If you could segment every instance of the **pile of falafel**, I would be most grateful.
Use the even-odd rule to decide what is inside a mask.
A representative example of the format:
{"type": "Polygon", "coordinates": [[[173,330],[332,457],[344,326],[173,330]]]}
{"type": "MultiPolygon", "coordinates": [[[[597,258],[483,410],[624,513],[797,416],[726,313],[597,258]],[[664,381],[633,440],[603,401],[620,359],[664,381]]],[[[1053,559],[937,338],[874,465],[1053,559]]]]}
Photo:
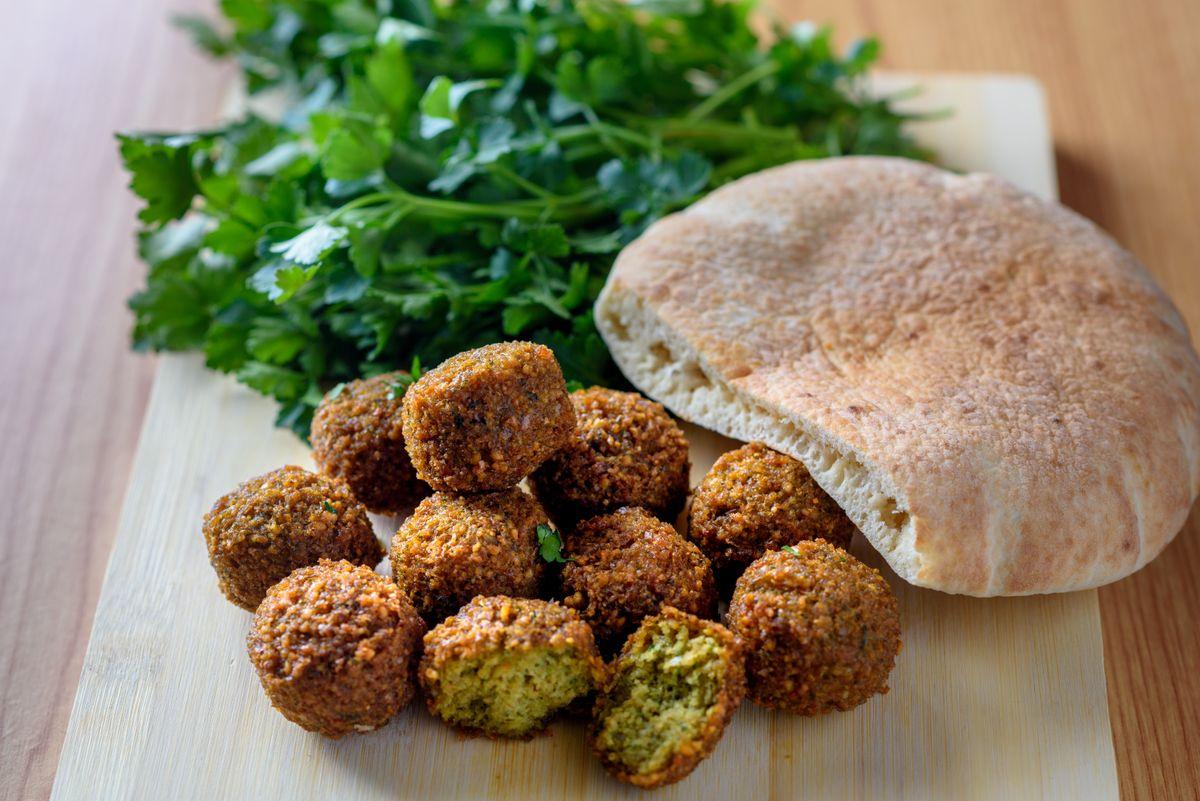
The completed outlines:
{"type": "Polygon", "coordinates": [[[318,474],[290,465],[246,482],[218,501],[204,519],[203,532],[222,593],[255,615],[247,641],[251,661],[270,701],[287,719],[330,738],[381,728],[420,691],[430,711],[464,733],[527,738],[560,714],[590,714],[589,743],[607,770],[621,780],[648,789],[681,780],[712,752],[743,696],[767,708],[804,715],[851,709],[886,689],[901,643],[897,600],[883,577],[847,552],[855,527],[798,461],[755,442],[725,454],[689,497],[689,442],[662,406],[634,393],[596,387],[569,392],[553,352],[538,344],[508,341],[459,354],[419,377],[395,371],[331,389],[315,414],[311,437],[318,474]],[[375,572],[384,555],[367,512],[400,515],[415,506],[390,543],[391,577],[375,572]],[[671,524],[687,506],[685,537],[671,524]]]}

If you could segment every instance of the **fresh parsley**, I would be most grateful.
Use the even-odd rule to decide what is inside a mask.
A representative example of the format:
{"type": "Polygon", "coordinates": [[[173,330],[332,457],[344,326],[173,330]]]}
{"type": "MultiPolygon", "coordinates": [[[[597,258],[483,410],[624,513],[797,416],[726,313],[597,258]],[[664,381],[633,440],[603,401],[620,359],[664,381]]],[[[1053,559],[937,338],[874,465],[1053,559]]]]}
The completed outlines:
{"type": "Polygon", "coordinates": [[[568,561],[562,554],[564,545],[560,533],[545,524],[538,524],[536,528],[540,556],[546,563],[564,563],[568,561]]]}
{"type": "Polygon", "coordinates": [[[323,500],[323,506],[326,512],[333,514],[336,514],[336,509],[332,503],[327,500],[323,500]]]}
{"type": "Polygon", "coordinates": [[[904,131],[905,116],[863,90],[860,81],[879,49],[870,39],[837,54],[827,28],[776,26],[769,41],[759,41],[747,0],[458,0],[241,0],[221,3],[221,25],[190,18],[180,21],[206,52],[236,60],[252,100],[247,114],[216,129],[180,134],[125,133],[117,138],[133,190],[143,201],[138,251],[149,268],[145,287],[130,299],[137,350],[201,350],[208,365],[279,401],[278,422],[305,436],[323,391],[341,381],[397,369],[418,354],[433,364],[465,348],[512,337],[544,342],[555,351],[568,379],[586,385],[622,382],[590,317],[592,305],[617,251],[658,218],[737,176],[790,160],[866,152],[926,158],[904,131]]]}
{"type": "Polygon", "coordinates": [[[389,395],[392,400],[397,400],[402,399],[407,389],[421,377],[422,373],[419,357],[414,356],[411,366],[407,374],[402,373],[398,375],[390,382],[389,389],[389,395]]]}

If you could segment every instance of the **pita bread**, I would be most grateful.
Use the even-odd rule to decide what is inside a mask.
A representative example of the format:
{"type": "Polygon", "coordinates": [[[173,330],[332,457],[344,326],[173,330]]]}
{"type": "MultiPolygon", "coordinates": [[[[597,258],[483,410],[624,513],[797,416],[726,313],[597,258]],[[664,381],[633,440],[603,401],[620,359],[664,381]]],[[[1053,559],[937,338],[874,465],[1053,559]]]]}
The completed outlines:
{"type": "Polygon", "coordinates": [[[972,595],[1010,595],[1064,591],[1097,586],[1129,574],[1157,555],[1184,524],[1200,483],[1200,364],[1179,313],[1136,260],[1085,218],[986,174],[957,175],[920,163],[888,158],[847,158],[795,163],[749,176],[658,222],[621,253],[596,306],[596,322],[617,363],[634,384],[685,419],[740,440],[760,440],[801,460],[902,578],[917,585],[972,595]]]}

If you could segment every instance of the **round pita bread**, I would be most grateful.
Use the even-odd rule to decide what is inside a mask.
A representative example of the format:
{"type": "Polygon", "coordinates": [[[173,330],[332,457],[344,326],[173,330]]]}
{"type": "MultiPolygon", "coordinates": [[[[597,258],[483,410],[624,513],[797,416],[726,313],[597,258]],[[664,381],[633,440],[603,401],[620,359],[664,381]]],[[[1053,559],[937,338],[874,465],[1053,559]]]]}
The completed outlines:
{"type": "Polygon", "coordinates": [[[1139,263],[1087,219],[986,174],[957,175],[920,163],[888,158],[845,158],[787,164],[740,180],[655,225],[621,253],[596,307],[597,324],[619,366],[633,383],[685,419],[740,440],[758,440],[802,460],[900,576],[914,584],[971,595],[1029,594],[1088,588],[1124,577],[1157,555],[1183,525],[1200,485],[1200,364],[1179,313],[1139,263]]]}

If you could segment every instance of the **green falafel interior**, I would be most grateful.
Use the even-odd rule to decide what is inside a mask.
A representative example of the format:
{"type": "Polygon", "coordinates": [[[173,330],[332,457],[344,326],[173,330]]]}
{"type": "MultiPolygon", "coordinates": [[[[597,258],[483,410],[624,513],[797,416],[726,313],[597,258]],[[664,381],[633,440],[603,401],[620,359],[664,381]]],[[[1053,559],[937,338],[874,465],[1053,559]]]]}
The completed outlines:
{"type": "Polygon", "coordinates": [[[556,712],[600,686],[607,674],[588,625],[574,611],[551,601],[503,596],[477,596],[455,615],[430,631],[424,639],[425,649],[418,672],[429,709],[445,721],[468,732],[507,737],[523,737],[542,729],[556,712]]]}
{"type": "Polygon", "coordinates": [[[454,661],[447,666],[441,679],[441,698],[436,712],[450,724],[503,736],[518,737],[541,729],[555,713],[593,690],[591,666],[573,650],[545,647],[521,651],[494,651],[478,657],[454,661]]]}
{"type": "Polygon", "coordinates": [[[671,613],[648,619],[627,645],[616,664],[610,686],[598,705],[592,731],[593,746],[607,765],[620,778],[647,788],[681,779],[712,750],[734,708],[741,699],[740,656],[726,631],[724,639],[716,637],[717,625],[669,609],[671,613]]]}

